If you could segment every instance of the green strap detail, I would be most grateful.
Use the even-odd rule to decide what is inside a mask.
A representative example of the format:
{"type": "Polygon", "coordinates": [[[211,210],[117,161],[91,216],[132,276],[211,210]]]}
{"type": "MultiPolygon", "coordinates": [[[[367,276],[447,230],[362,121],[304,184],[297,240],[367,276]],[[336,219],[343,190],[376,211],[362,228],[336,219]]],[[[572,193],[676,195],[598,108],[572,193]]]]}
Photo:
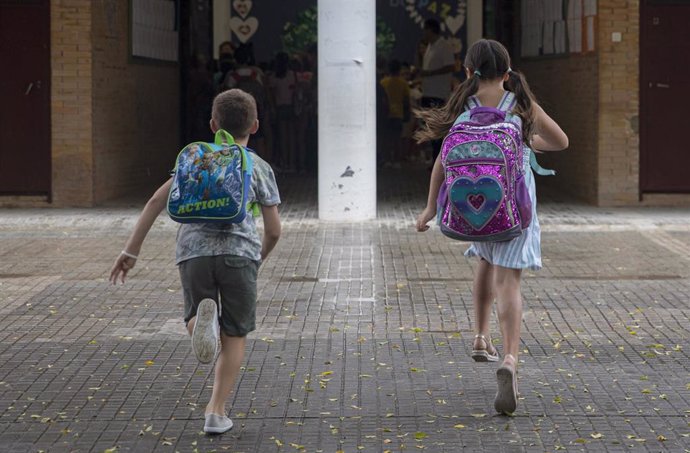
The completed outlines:
{"type": "Polygon", "coordinates": [[[247,210],[248,212],[252,212],[253,217],[257,217],[261,214],[260,205],[258,202],[248,202],[247,205],[247,210]]]}
{"type": "Polygon", "coordinates": [[[219,129],[215,134],[215,139],[214,141],[216,145],[221,145],[225,143],[230,146],[234,144],[235,142],[234,138],[231,134],[226,131],[222,129],[219,129]]]}
{"type": "Polygon", "coordinates": [[[534,172],[542,176],[551,176],[556,174],[555,170],[550,169],[546,169],[540,166],[537,160],[536,155],[534,151],[530,149],[530,165],[534,172]]]}
{"type": "Polygon", "coordinates": [[[240,150],[242,159],[241,160],[241,166],[243,171],[248,171],[249,167],[249,161],[250,157],[248,155],[246,148],[238,144],[237,145],[240,150]]]}

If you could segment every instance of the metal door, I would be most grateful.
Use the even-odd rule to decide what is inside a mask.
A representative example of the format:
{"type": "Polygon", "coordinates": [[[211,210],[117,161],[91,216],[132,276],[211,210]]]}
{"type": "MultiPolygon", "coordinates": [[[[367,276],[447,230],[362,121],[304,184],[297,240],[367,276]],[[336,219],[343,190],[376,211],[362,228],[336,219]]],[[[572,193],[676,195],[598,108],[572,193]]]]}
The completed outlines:
{"type": "Polygon", "coordinates": [[[640,62],[640,192],[690,192],[690,125],[688,112],[690,108],[690,72],[687,61],[690,55],[690,6],[689,2],[643,0],[641,7],[640,62]]]}
{"type": "Polygon", "coordinates": [[[2,105],[0,109],[0,194],[50,194],[51,183],[50,120],[50,25],[48,0],[30,0],[16,1],[0,0],[0,98],[2,105]]]}

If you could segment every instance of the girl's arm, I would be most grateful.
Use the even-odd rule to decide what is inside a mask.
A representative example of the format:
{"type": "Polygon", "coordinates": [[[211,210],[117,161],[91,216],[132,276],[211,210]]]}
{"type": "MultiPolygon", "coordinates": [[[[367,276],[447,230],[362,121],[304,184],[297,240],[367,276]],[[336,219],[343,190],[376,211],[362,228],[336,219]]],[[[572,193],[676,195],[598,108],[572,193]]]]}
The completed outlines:
{"type": "Polygon", "coordinates": [[[567,136],[557,123],[536,103],[534,107],[536,111],[535,129],[535,133],[532,138],[531,145],[533,149],[541,151],[557,151],[565,149],[569,146],[569,141],[567,136]]]}
{"type": "Polygon", "coordinates": [[[144,239],[158,216],[166,206],[168,195],[173,179],[171,178],[161,186],[148,201],[141,214],[131,234],[126,243],[122,253],[120,254],[111,268],[110,280],[114,285],[119,278],[123,284],[128,271],[134,267],[137,261],[135,257],[139,255],[144,239]]]}
{"type": "Polygon", "coordinates": [[[427,203],[427,205],[422,213],[418,217],[416,223],[416,228],[418,232],[423,232],[429,230],[428,222],[433,219],[436,214],[436,205],[439,192],[442,182],[443,184],[444,172],[442,166],[440,155],[440,153],[434,164],[430,180],[430,185],[427,203]]]}

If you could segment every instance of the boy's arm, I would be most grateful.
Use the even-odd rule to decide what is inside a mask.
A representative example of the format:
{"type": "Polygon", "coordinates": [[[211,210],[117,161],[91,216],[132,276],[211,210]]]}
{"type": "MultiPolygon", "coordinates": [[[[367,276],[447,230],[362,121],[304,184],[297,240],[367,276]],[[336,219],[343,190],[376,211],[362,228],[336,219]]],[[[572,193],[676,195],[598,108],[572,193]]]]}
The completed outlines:
{"type": "Polygon", "coordinates": [[[122,253],[120,254],[111,268],[110,280],[114,285],[119,278],[123,284],[128,271],[134,267],[136,263],[136,257],[140,253],[141,247],[146,236],[158,216],[166,206],[168,195],[172,182],[172,177],[161,186],[148,201],[126,243],[122,253]]]}
{"type": "Polygon", "coordinates": [[[264,230],[261,253],[261,259],[265,260],[266,258],[276,245],[280,237],[281,231],[281,225],[277,205],[271,206],[265,206],[261,205],[264,226],[264,230]]]}

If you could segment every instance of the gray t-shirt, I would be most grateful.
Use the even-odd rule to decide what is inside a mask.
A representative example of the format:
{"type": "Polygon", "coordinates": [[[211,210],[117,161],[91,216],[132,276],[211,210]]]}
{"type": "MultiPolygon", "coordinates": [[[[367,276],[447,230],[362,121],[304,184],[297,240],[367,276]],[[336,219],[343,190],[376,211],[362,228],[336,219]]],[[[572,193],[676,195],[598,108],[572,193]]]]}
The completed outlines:
{"type": "MultiPolygon", "coordinates": [[[[242,223],[236,224],[206,223],[196,223],[182,224],[179,228],[177,236],[176,257],[177,264],[189,259],[202,256],[234,255],[241,256],[257,261],[261,260],[261,253],[262,241],[258,233],[253,214],[250,209],[242,223]]],[[[278,189],[273,171],[269,164],[252,152],[253,164],[253,172],[250,190],[248,196],[249,201],[256,202],[264,206],[275,206],[281,203],[278,189]]]]}

